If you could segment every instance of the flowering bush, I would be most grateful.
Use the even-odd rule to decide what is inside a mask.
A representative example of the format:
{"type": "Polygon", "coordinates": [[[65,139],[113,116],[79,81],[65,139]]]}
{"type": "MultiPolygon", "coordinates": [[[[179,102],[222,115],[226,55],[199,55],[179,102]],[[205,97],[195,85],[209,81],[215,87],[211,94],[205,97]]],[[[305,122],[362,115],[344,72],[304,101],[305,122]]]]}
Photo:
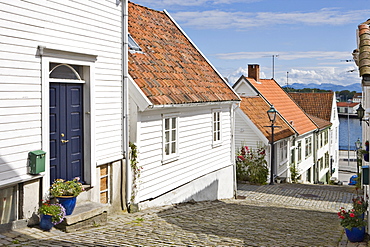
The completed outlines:
{"type": "Polygon", "coordinates": [[[353,209],[357,212],[361,213],[361,214],[365,212],[366,212],[368,206],[368,202],[361,196],[358,196],[352,199],[353,205],[353,209]]]}
{"type": "Polygon", "coordinates": [[[264,146],[260,146],[255,150],[253,150],[247,146],[243,146],[240,151],[240,152],[237,156],[236,162],[237,170],[237,180],[244,180],[252,182],[250,183],[261,184],[265,184],[267,180],[268,172],[267,162],[265,159],[266,153],[265,149],[267,148],[264,146]]]}
{"type": "Polygon", "coordinates": [[[44,201],[39,209],[39,214],[47,215],[51,215],[52,217],[52,222],[55,226],[56,225],[62,222],[65,217],[65,210],[63,206],[57,203],[53,204],[50,204],[50,201],[46,201],[45,203],[44,201]]]}
{"type": "Polygon", "coordinates": [[[366,222],[363,217],[364,217],[362,212],[358,211],[356,211],[353,207],[353,209],[346,211],[342,206],[337,214],[340,221],[341,226],[342,226],[350,230],[354,227],[361,227],[366,226],[366,222]]]}
{"type": "Polygon", "coordinates": [[[71,180],[66,181],[62,179],[55,179],[49,190],[50,190],[50,194],[55,197],[66,196],[78,196],[84,189],[82,185],[79,181],[78,177],[71,180]]]}

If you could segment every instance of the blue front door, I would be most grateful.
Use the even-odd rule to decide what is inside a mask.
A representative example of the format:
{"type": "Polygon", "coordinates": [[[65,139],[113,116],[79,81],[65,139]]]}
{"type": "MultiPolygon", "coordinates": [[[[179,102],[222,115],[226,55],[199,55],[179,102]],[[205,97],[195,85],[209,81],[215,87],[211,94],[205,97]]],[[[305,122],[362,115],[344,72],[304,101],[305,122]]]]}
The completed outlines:
{"type": "Polygon", "coordinates": [[[66,84],[68,83],[51,83],[50,86],[50,184],[55,180],[53,179],[61,178],[66,180],[70,180],[76,177],[80,177],[82,182],[84,181],[83,174],[83,93],[83,85],[76,83],[66,84]]]}

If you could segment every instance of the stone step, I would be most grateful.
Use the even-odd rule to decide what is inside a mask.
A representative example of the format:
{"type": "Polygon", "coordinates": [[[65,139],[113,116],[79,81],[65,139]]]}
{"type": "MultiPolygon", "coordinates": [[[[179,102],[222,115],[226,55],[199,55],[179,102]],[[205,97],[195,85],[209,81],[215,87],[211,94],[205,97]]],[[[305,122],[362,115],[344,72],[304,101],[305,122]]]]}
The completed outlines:
{"type": "Polygon", "coordinates": [[[107,220],[107,216],[109,207],[108,205],[95,202],[82,202],[77,204],[72,214],[73,215],[66,216],[64,220],[59,224],[55,226],[57,228],[61,230],[66,232],[70,232],[91,227],[94,227],[106,224],[107,220]]]}

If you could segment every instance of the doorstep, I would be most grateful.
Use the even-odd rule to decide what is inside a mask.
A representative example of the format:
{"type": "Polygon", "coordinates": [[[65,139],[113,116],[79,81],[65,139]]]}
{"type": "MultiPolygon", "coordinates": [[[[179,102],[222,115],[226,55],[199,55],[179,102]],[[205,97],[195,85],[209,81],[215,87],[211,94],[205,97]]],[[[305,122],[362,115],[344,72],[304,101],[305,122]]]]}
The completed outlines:
{"type": "Polygon", "coordinates": [[[56,228],[66,232],[70,232],[86,228],[99,226],[106,224],[107,220],[107,215],[109,207],[108,205],[95,202],[83,202],[77,204],[72,214],[65,217],[65,219],[59,224],[55,226],[56,228]]]}

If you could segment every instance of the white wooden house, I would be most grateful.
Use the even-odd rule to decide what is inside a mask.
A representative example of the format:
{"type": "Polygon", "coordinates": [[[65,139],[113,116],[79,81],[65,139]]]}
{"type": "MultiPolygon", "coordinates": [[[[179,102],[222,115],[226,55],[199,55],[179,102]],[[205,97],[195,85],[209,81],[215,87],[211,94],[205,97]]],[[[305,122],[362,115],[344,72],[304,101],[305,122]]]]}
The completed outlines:
{"type": "Polygon", "coordinates": [[[289,94],[294,100],[308,115],[318,128],[315,134],[314,152],[316,167],[316,174],[314,174],[314,181],[328,183],[330,179],[337,181],[339,176],[339,121],[336,98],[334,92],[310,93],[301,93],[291,92],[289,94]]]}
{"type": "Polygon", "coordinates": [[[130,141],[136,145],[138,152],[138,168],[141,168],[140,177],[136,179],[135,187],[128,190],[132,192],[132,204],[141,208],[183,202],[191,200],[197,201],[230,198],[234,195],[234,160],[233,139],[234,109],[240,100],[232,89],[170,16],[167,12],[157,11],[129,2],[129,33],[130,115],[130,141]]]}
{"type": "MultiPolygon", "coordinates": [[[[235,124],[235,147],[237,154],[241,151],[241,147],[247,146],[251,149],[254,149],[262,145],[268,147],[267,152],[266,159],[268,163],[268,167],[271,167],[271,163],[270,159],[271,155],[271,146],[269,145],[271,142],[271,127],[271,123],[266,112],[270,109],[269,103],[259,96],[248,96],[250,97],[241,96],[242,101],[239,108],[236,109],[235,124]]],[[[274,129],[274,146],[276,157],[275,161],[276,167],[276,176],[282,180],[286,180],[289,173],[289,155],[288,151],[295,137],[296,133],[292,127],[278,114],[277,115],[275,125],[280,127],[274,129]]]]}
{"type": "MultiPolygon", "coordinates": [[[[287,149],[287,156],[282,156],[281,162],[276,162],[280,165],[276,167],[275,172],[283,174],[289,181],[290,175],[289,166],[293,165],[296,166],[300,175],[299,179],[308,183],[313,182],[313,176],[315,174],[315,164],[313,152],[314,138],[314,133],[317,128],[313,121],[305,113],[273,79],[260,79],[260,74],[259,65],[254,64],[252,65],[248,65],[248,77],[241,76],[238,81],[234,84],[233,88],[239,95],[248,97],[253,96],[259,96],[265,99],[269,104],[274,106],[281,116],[294,130],[297,134],[290,144],[287,143],[287,148],[285,148],[285,143],[281,143],[283,150],[287,149]]],[[[263,112],[262,114],[267,114],[263,112]]]]}
{"type": "Polygon", "coordinates": [[[54,178],[72,179],[80,176],[87,190],[78,197],[78,204],[85,202],[109,205],[121,210],[121,203],[125,204],[125,198],[120,197],[125,171],[124,152],[126,148],[124,115],[126,114],[127,86],[124,82],[125,66],[122,48],[123,41],[127,36],[124,23],[128,16],[122,17],[127,7],[127,1],[106,0],[102,1],[27,1],[15,0],[0,2],[0,167],[0,224],[5,227],[32,223],[31,216],[36,213],[42,198],[46,195],[50,184],[54,178]],[[28,152],[42,149],[46,153],[45,171],[35,175],[30,174],[28,168],[28,152]]]}

